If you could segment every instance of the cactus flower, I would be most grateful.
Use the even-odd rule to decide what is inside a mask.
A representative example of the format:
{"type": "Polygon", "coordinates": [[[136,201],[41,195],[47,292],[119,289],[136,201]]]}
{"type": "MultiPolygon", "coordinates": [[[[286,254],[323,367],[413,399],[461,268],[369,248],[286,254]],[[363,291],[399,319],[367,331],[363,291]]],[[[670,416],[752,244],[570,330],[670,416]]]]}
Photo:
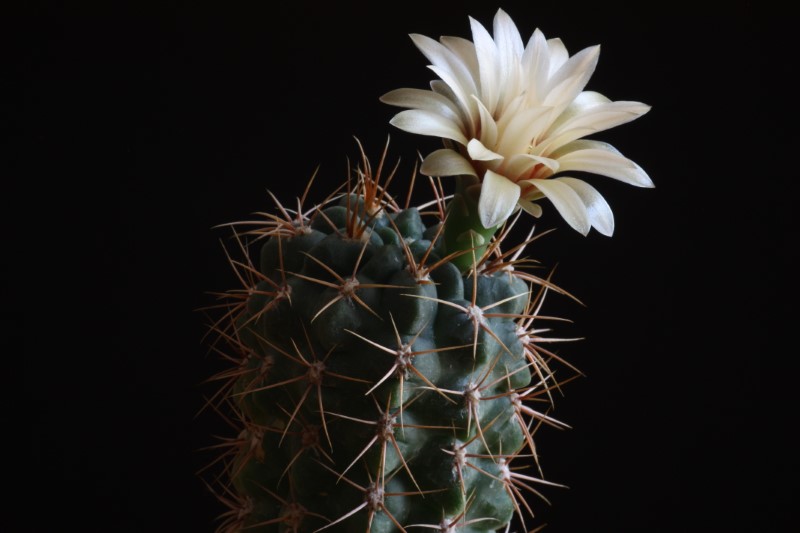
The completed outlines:
{"type": "Polygon", "coordinates": [[[435,151],[426,157],[421,168],[422,173],[433,176],[471,175],[480,178],[481,186],[478,208],[482,226],[491,228],[503,223],[518,207],[538,218],[543,212],[537,201],[546,197],[572,228],[586,235],[592,227],[604,235],[613,234],[614,218],[609,205],[596,189],[581,179],[569,176],[570,172],[588,172],[609,177],[640,187],[652,187],[653,183],[644,170],[609,144],[584,137],[636,119],[651,109],[646,104],[630,101],[612,101],[597,92],[583,90],[597,65],[600,46],[589,47],[570,57],[561,39],[548,39],[537,29],[525,46],[510,16],[500,9],[494,19],[493,38],[479,22],[470,18],[473,42],[457,37],[443,37],[438,41],[412,33],[411,39],[431,63],[429,68],[441,78],[431,82],[431,90],[405,88],[392,91],[382,97],[382,102],[406,108],[392,118],[392,125],[409,132],[444,138],[446,148],[435,151]]]}

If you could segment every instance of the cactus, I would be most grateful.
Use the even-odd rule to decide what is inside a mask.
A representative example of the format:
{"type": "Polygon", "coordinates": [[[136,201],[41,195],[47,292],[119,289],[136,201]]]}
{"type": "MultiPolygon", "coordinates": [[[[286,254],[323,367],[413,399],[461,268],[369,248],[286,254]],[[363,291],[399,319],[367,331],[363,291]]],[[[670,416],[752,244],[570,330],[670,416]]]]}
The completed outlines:
{"type": "Polygon", "coordinates": [[[543,345],[541,305],[548,291],[563,292],[546,277],[535,275],[522,253],[538,236],[510,243],[518,207],[538,217],[542,209],[534,202],[547,197],[572,227],[586,234],[591,226],[609,235],[614,221],[600,193],[578,179],[552,175],[560,168],[584,170],[587,163],[596,163],[600,173],[641,186],[651,185],[644,171],[607,145],[578,139],[587,128],[581,112],[609,128],[647,110],[641,103],[611,102],[582,90],[596,62],[596,50],[588,49],[567,60],[558,41],[545,41],[538,30],[524,52],[513,22],[500,10],[495,20],[495,41],[473,20],[472,64],[461,42],[412,37],[448,83],[432,83],[435,93],[403,88],[383,96],[387,103],[408,107],[391,121],[405,131],[446,137],[446,148],[427,156],[420,171],[431,176],[435,198],[423,206],[410,206],[412,184],[403,206],[389,192],[396,168],[384,180],[386,149],[374,171],[365,154],[342,186],[317,205],[304,207],[312,183],[292,210],[273,197],[277,210],[256,220],[230,225],[240,257],[228,256],[242,287],[222,294],[222,314],[213,321],[214,347],[231,364],[212,379],[222,384],[208,403],[239,430],[213,447],[221,451],[212,489],[229,508],[223,515],[220,531],[308,532],[325,531],[397,532],[424,526],[444,533],[506,530],[515,514],[524,525],[535,513],[528,497],[557,484],[544,479],[533,436],[540,426],[567,427],[550,415],[553,389],[565,381],[555,367],[572,374],[577,370],[543,345]],[[512,56],[527,77],[545,72],[539,95],[513,98],[521,81],[498,69],[499,80],[486,81],[486,71],[512,56]],[[484,103],[461,99],[469,71],[484,103]],[[510,151],[508,132],[524,136],[523,157],[510,151]],[[439,176],[455,175],[455,192],[448,201],[439,176]],[[498,57],[485,57],[487,41],[491,42],[498,57]],[[463,77],[456,81],[446,73],[459,71],[463,77]]]}

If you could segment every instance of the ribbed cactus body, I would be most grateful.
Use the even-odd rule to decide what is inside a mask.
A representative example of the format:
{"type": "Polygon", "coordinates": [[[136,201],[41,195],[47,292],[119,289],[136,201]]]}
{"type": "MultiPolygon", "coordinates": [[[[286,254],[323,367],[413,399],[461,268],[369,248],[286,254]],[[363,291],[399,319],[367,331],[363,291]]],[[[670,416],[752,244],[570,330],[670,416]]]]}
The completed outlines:
{"type": "Polygon", "coordinates": [[[521,403],[524,396],[544,383],[531,387],[533,363],[523,325],[530,305],[531,286],[512,268],[486,268],[486,259],[475,258],[475,268],[464,274],[442,252],[439,220],[428,228],[416,208],[379,209],[368,215],[363,196],[347,195],[333,205],[327,205],[263,234],[258,257],[241,266],[255,284],[227,316],[232,324],[223,336],[243,354],[236,372],[228,372],[227,405],[233,408],[232,422],[243,427],[226,455],[227,502],[234,502],[222,529],[273,532],[353,531],[398,532],[414,525],[434,526],[440,531],[493,531],[505,527],[523,504],[510,463],[531,444],[530,409],[521,403]]]}

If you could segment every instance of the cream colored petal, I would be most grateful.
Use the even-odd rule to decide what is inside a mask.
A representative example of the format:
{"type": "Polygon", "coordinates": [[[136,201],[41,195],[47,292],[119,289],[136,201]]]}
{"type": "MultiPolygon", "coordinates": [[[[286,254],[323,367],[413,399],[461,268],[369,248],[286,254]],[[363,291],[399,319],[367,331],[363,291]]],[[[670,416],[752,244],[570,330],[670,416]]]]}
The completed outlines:
{"type": "Polygon", "coordinates": [[[389,105],[414,109],[419,109],[433,112],[458,123],[461,122],[457,106],[445,96],[434,92],[420,89],[408,88],[401,88],[389,92],[380,97],[380,101],[389,105]]]}
{"type": "Polygon", "coordinates": [[[612,236],[614,229],[614,217],[610,207],[606,201],[596,189],[584,181],[575,178],[567,177],[561,177],[554,180],[568,185],[576,192],[585,206],[588,215],[589,221],[594,228],[602,234],[606,236],[612,236]]]}
{"type": "Polygon", "coordinates": [[[529,200],[523,199],[518,200],[518,205],[524,210],[528,213],[537,218],[541,217],[542,211],[541,206],[529,200]]]}
{"type": "Polygon", "coordinates": [[[495,161],[504,159],[503,156],[490,150],[477,139],[471,139],[467,145],[468,153],[471,159],[481,161],[495,161]]]}
{"type": "Polygon", "coordinates": [[[521,78],[521,60],[524,50],[523,42],[518,30],[511,17],[500,8],[494,19],[493,35],[497,50],[497,57],[499,81],[501,89],[498,100],[497,108],[502,111],[514,97],[521,92],[520,82],[521,78]]]}
{"type": "Polygon", "coordinates": [[[543,95],[540,93],[544,90],[549,74],[549,66],[550,60],[548,46],[545,38],[542,32],[537,27],[527,44],[522,59],[522,77],[525,88],[525,101],[528,106],[539,105],[543,99],[543,95]]]}
{"type": "Polygon", "coordinates": [[[570,58],[549,80],[543,105],[555,108],[559,113],[571,103],[583,89],[594,72],[599,58],[600,46],[594,46],[585,49],[570,58]]]}
{"type": "Polygon", "coordinates": [[[474,80],[479,80],[479,73],[478,60],[476,54],[474,43],[462,37],[446,36],[440,37],[440,42],[455,54],[465,66],[474,80]]]}
{"type": "Polygon", "coordinates": [[[512,214],[516,207],[519,199],[521,190],[519,186],[505,177],[488,169],[484,176],[481,189],[478,207],[481,222],[485,228],[492,228],[501,224],[512,214]]]}
{"type": "Polygon", "coordinates": [[[505,50],[509,52],[509,60],[518,64],[524,51],[524,45],[520,34],[515,24],[509,15],[502,9],[498,9],[493,21],[493,30],[494,40],[500,50],[505,50]]]}
{"type": "MultiPolygon", "coordinates": [[[[418,48],[432,64],[430,68],[446,82],[457,96],[460,103],[468,110],[474,111],[470,95],[478,92],[478,88],[469,68],[459,57],[442,44],[428,37],[417,34],[411,34],[411,39],[418,48]]],[[[470,111],[470,117],[476,114],[470,111]]]]}
{"type": "Polygon", "coordinates": [[[581,139],[567,144],[550,155],[559,160],[561,171],[584,171],[613,178],[638,187],[654,187],[653,182],[644,170],[637,164],[624,156],[610,144],[598,141],[581,139]]]}
{"type": "Polygon", "coordinates": [[[553,173],[555,173],[561,170],[559,161],[555,159],[529,154],[525,154],[525,156],[530,158],[535,161],[542,164],[546,167],[553,173]]]}
{"type": "Polygon", "coordinates": [[[540,154],[545,153],[544,149],[547,148],[548,153],[560,147],[563,143],[553,145],[552,141],[556,135],[555,132],[561,128],[564,124],[594,107],[610,102],[612,101],[600,93],[593,91],[583,91],[577,95],[571,104],[570,104],[558,114],[551,117],[551,122],[542,135],[539,136],[535,153],[540,154]],[[545,145],[542,144],[549,139],[551,141],[545,145]]]}
{"type": "Polygon", "coordinates": [[[561,112],[556,119],[550,129],[551,131],[556,129],[568,121],[586,112],[590,109],[603,104],[609,103],[612,101],[600,93],[593,91],[583,91],[577,95],[570,105],[561,112]]]}
{"type": "Polygon", "coordinates": [[[637,102],[618,101],[597,105],[587,109],[576,115],[562,124],[556,129],[548,133],[546,141],[542,142],[540,147],[541,153],[549,153],[574,140],[598,132],[632,121],[649,111],[650,106],[637,102]]]}
{"type": "Polygon", "coordinates": [[[484,26],[474,19],[475,18],[469,17],[476,53],[478,60],[480,76],[480,99],[489,110],[493,113],[496,108],[499,92],[501,89],[497,61],[497,48],[492,38],[484,26]]]}
{"type": "Polygon", "coordinates": [[[549,59],[549,68],[548,77],[551,76],[568,60],[569,56],[567,49],[560,38],[553,38],[548,40],[547,41],[549,59]]]}
{"type": "Polygon", "coordinates": [[[518,154],[509,158],[504,166],[504,170],[503,174],[513,181],[519,181],[520,178],[527,175],[538,162],[527,154],[518,154]]]}
{"type": "Polygon", "coordinates": [[[497,121],[498,129],[502,129],[501,123],[506,124],[515,116],[524,109],[534,106],[529,106],[526,101],[526,95],[523,91],[506,103],[505,107],[499,115],[499,119],[497,121]]]}
{"type": "Polygon", "coordinates": [[[550,114],[550,109],[542,107],[536,107],[521,111],[512,117],[505,126],[500,125],[500,135],[496,145],[496,151],[505,154],[513,154],[526,153],[530,145],[538,135],[548,125],[550,114]]]}
{"type": "Polygon", "coordinates": [[[416,46],[431,63],[432,65],[440,68],[444,68],[457,74],[459,78],[463,81],[467,78],[471,80],[472,78],[469,74],[469,69],[460,56],[456,54],[450,49],[441,43],[424,35],[416,34],[411,34],[410,37],[416,46]]]}
{"type": "Polygon", "coordinates": [[[639,102],[621,101],[615,101],[596,106],[586,109],[576,116],[562,125],[561,129],[590,127],[597,131],[601,131],[633,120],[645,114],[650,110],[650,106],[639,102]]]}
{"type": "Polygon", "coordinates": [[[450,149],[439,149],[428,155],[424,160],[419,170],[423,175],[441,177],[447,176],[466,175],[478,176],[474,168],[470,162],[461,155],[455,151],[450,149]]]}
{"type": "Polygon", "coordinates": [[[532,106],[527,104],[525,94],[520,94],[511,101],[504,112],[498,116],[496,123],[500,132],[505,131],[512,120],[513,120],[520,114],[527,110],[537,108],[537,106],[532,106]]]}
{"type": "Polygon", "coordinates": [[[528,183],[534,185],[547,197],[569,225],[574,229],[584,235],[587,235],[591,227],[588,214],[585,205],[577,193],[568,185],[557,180],[550,179],[538,180],[526,180],[519,183],[528,183]]]}
{"type": "Polygon", "coordinates": [[[454,102],[458,102],[458,98],[452,90],[447,83],[440,79],[436,79],[429,82],[432,91],[445,97],[454,102]]]}
{"type": "Polygon", "coordinates": [[[434,65],[427,67],[434,72],[450,89],[455,96],[454,101],[457,105],[468,118],[467,124],[476,124],[479,115],[475,102],[471,96],[477,92],[477,88],[471,87],[464,87],[457,77],[452,72],[445,68],[440,68],[434,65]]]}
{"type": "MultiPolygon", "coordinates": [[[[533,166],[540,164],[542,165],[535,170],[533,174],[529,174],[526,178],[531,179],[545,179],[550,177],[561,170],[559,161],[555,159],[529,154],[524,154],[520,157],[528,158],[533,162],[533,166]]],[[[509,171],[508,174],[512,174],[509,171]]]]}
{"type": "Polygon", "coordinates": [[[451,139],[464,145],[466,145],[468,141],[461,131],[457,124],[451,120],[432,112],[414,109],[400,112],[391,119],[389,123],[399,128],[408,132],[451,139]]]}
{"type": "Polygon", "coordinates": [[[480,120],[480,125],[474,129],[480,132],[480,138],[483,143],[489,146],[494,146],[497,144],[498,134],[498,126],[491,113],[477,97],[473,95],[475,101],[479,112],[480,120]]]}
{"type": "Polygon", "coordinates": [[[446,98],[451,101],[454,109],[456,109],[460,118],[462,123],[466,126],[465,134],[470,137],[474,136],[474,122],[469,114],[469,110],[464,108],[461,104],[459,98],[446,82],[440,79],[435,79],[430,82],[431,90],[436,93],[446,98]]]}

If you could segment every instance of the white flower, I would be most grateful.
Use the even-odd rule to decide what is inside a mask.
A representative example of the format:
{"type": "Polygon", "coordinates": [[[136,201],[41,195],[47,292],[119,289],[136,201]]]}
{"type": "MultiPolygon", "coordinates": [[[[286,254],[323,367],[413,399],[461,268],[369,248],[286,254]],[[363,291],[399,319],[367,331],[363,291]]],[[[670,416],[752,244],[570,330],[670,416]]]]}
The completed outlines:
{"type": "Polygon", "coordinates": [[[385,103],[407,108],[392,119],[391,124],[406,131],[445,138],[447,148],[435,151],[426,158],[421,169],[424,174],[435,176],[472,175],[482,179],[478,213],[484,227],[491,228],[503,222],[519,207],[538,217],[542,208],[534,202],[546,197],[573,228],[585,235],[593,227],[606,236],[613,234],[614,220],[610,207],[596,189],[582,180],[562,174],[571,171],[585,171],[607,176],[640,187],[652,187],[653,183],[643,169],[608,144],[582,137],[631,121],[647,112],[650,106],[637,102],[623,101],[613,102],[599,93],[583,90],[597,65],[600,46],[589,47],[570,57],[560,39],[546,39],[538,28],[525,47],[514,22],[500,9],[494,18],[494,37],[479,23],[470,17],[473,42],[457,37],[442,37],[439,42],[421,35],[410,35],[413,41],[431,63],[429,68],[441,78],[431,82],[431,91],[409,88],[392,91],[381,97],[385,103]]]}

